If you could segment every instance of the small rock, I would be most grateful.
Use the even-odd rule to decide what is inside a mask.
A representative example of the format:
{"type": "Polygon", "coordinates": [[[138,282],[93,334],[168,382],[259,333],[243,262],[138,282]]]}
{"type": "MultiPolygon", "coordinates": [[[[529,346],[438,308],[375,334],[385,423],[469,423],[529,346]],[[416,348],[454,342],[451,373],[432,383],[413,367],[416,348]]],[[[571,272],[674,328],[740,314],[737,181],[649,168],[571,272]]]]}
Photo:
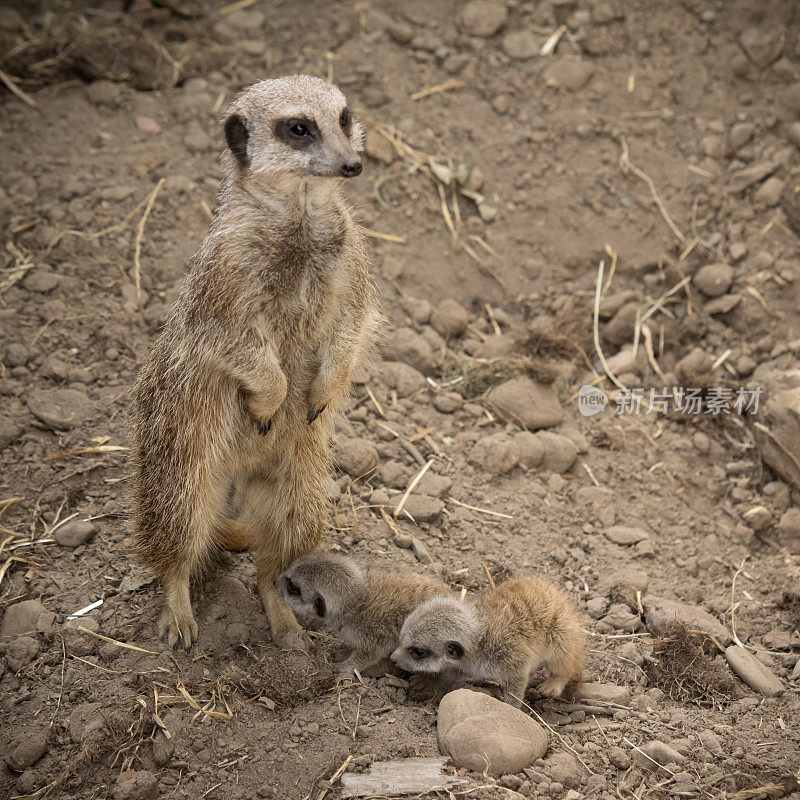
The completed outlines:
{"type": "Polygon", "coordinates": [[[555,390],[551,385],[535,382],[527,377],[518,377],[505,382],[491,390],[487,399],[488,403],[499,415],[529,430],[535,430],[557,426],[564,420],[564,413],[555,390]]]}
{"type": "Polygon", "coordinates": [[[515,440],[510,438],[504,433],[497,433],[482,438],[476,442],[470,454],[470,461],[486,469],[494,475],[509,473],[519,462],[520,456],[519,448],[515,440]]]}
{"type": "Polygon", "coordinates": [[[524,30],[518,30],[507,33],[503,38],[502,43],[503,51],[511,58],[522,60],[531,58],[537,55],[540,46],[539,41],[530,31],[524,30]]]}
{"type": "Polygon", "coordinates": [[[641,620],[637,614],[632,613],[629,607],[624,604],[616,604],[611,606],[608,613],[603,618],[603,622],[615,629],[631,633],[638,631],[642,626],[641,620]]]}
{"type": "Polygon", "coordinates": [[[610,762],[619,769],[624,770],[628,769],[631,763],[631,759],[628,753],[618,746],[612,746],[607,754],[610,762]]]}
{"type": "Polygon", "coordinates": [[[96,526],[91,522],[87,520],[73,520],[58,528],[54,533],[53,537],[58,544],[64,547],[74,548],[87,542],[94,536],[97,530],[96,526]]]}
{"type": "Polygon", "coordinates": [[[388,165],[393,163],[395,156],[394,151],[389,141],[374,128],[370,127],[366,132],[365,141],[365,151],[368,157],[372,159],[388,165]]]}
{"type": "Polygon", "coordinates": [[[784,480],[795,487],[800,489],[800,386],[776,392],[768,396],[763,412],[759,412],[763,425],[758,426],[754,432],[761,456],[768,465],[784,480]]]}
{"type": "Polygon", "coordinates": [[[113,790],[113,800],[152,800],[158,796],[159,792],[158,781],[155,775],[145,770],[135,771],[131,770],[123,773],[118,777],[113,790]]]}
{"type": "Polygon", "coordinates": [[[462,406],[464,401],[457,395],[449,393],[443,393],[441,392],[434,395],[432,403],[435,409],[441,413],[446,414],[452,414],[462,406]]]}
{"type": "Polygon", "coordinates": [[[635,604],[635,592],[637,590],[643,593],[646,590],[649,583],[649,576],[645,571],[631,567],[624,567],[610,574],[602,581],[601,590],[606,595],[613,593],[618,594],[630,595],[631,599],[630,604],[635,604]]]}
{"type": "Polygon", "coordinates": [[[693,281],[698,290],[708,297],[717,297],[727,292],[733,281],[733,269],[728,265],[724,263],[712,263],[701,267],[696,274],[693,281]]]}
{"type": "Polygon", "coordinates": [[[450,757],[456,766],[482,772],[486,770],[494,776],[519,772],[547,753],[548,736],[544,728],[522,711],[487,695],[466,689],[460,689],[445,695],[438,708],[437,733],[441,753],[450,757]]]}
{"type": "Polygon", "coordinates": [[[463,8],[460,18],[460,24],[465,31],[473,36],[488,37],[496,33],[506,24],[508,13],[505,3],[488,0],[470,0],[463,8]]]}
{"type": "Polygon", "coordinates": [[[6,609],[0,629],[0,637],[13,637],[33,632],[47,630],[52,624],[55,615],[46,609],[39,600],[32,599],[15,603],[6,609]]]}
{"type": "Polygon", "coordinates": [[[778,523],[778,530],[782,537],[792,540],[800,540],[800,508],[792,507],[786,510],[782,515],[778,523]]]}
{"type": "Polygon", "coordinates": [[[627,687],[609,683],[581,683],[576,688],[574,692],[574,697],[577,702],[584,702],[591,705],[592,702],[607,702],[625,706],[629,705],[631,697],[631,690],[627,687]]]}
{"type": "Polygon", "coordinates": [[[732,174],[728,184],[728,191],[733,194],[739,194],[743,192],[753,185],[760,182],[777,170],[780,165],[776,160],[772,162],[758,162],[735,172],[732,174]]]}
{"type": "Polygon", "coordinates": [[[776,26],[765,30],[753,27],[747,29],[740,35],[740,41],[746,53],[756,66],[762,69],[768,66],[779,58],[783,50],[784,40],[784,33],[776,26]]]}
{"type": "Polygon", "coordinates": [[[423,374],[413,367],[403,362],[386,361],[381,363],[379,370],[380,375],[389,387],[397,392],[398,397],[407,397],[421,390],[426,389],[428,385],[423,374]]]}
{"type": "Polygon", "coordinates": [[[0,450],[15,442],[25,429],[26,425],[18,418],[0,415],[0,450]]]}
{"type": "Polygon", "coordinates": [[[485,202],[480,202],[477,204],[477,208],[480,218],[485,222],[490,222],[494,220],[498,213],[498,207],[492,204],[485,202]]]}
{"type": "Polygon", "coordinates": [[[416,522],[431,522],[439,518],[444,507],[443,501],[439,498],[413,492],[411,493],[403,507],[403,512],[407,512],[416,522]]]}
{"type": "Polygon", "coordinates": [[[724,757],[725,753],[719,738],[714,732],[708,729],[701,729],[698,733],[698,737],[703,747],[715,757],[724,757]]]}
{"type": "Polygon", "coordinates": [[[91,417],[94,411],[94,405],[86,394],[76,389],[57,388],[55,389],[34,389],[28,394],[27,403],[29,409],[35,417],[50,427],[57,430],[68,430],[84,423],[91,417]]]}
{"type": "Polygon", "coordinates": [[[416,537],[412,537],[411,548],[414,555],[421,564],[430,564],[433,560],[425,544],[421,540],[416,537]]]}
{"type": "Polygon", "coordinates": [[[691,352],[677,362],[676,367],[681,372],[700,375],[710,372],[713,362],[712,357],[699,347],[694,347],[691,352]]]}
{"type": "Polygon", "coordinates": [[[35,658],[39,651],[40,647],[38,639],[28,636],[19,635],[10,642],[6,651],[6,659],[8,667],[12,672],[16,672],[29,664],[35,658]]]}
{"type": "Polygon", "coordinates": [[[787,126],[786,132],[786,136],[789,142],[790,142],[797,147],[800,148],[800,122],[794,122],[787,126]]]}
{"type": "Polygon", "coordinates": [[[752,139],[755,133],[756,127],[753,122],[741,122],[733,125],[730,132],[730,143],[734,150],[738,150],[752,139]]]}
{"type": "Polygon", "coordinates": [[[44,755],[47,750],[48,742],[48,735],[47,731],[37,731],[26,735],[25,739],[5,756],[6,763],[14,771],[21,772],[36,762],[44,755]]]}
{"type": "Polygon", "coordinates": [[[380,458],[377,449],[371,441],[361,438],[342,438],[337,441],[335,448],[335,460],[340,469],[353,478],[360,478],[369,474],[378,466],[380,458]]]}
{"type": "Polygon", "coordinates": [[[605,534],[608,539],[613,542],[620,545],[633,545],[647,538],[650,534],[638,528],[618,525],[609,528],[605,530],[605,534]]]}
{"type": "Polygon", "coordinates": [[[725,646],[731,642],[731,635],[717,619],[701,608],[676,600],[655,597],[647,595],[642,600],[648,627],[653,634],[664,635],[675,620],[690,629],[707,633],[725,646]]]}
{"type": "Polygon", "coordinates": [[[557,782],[568,788],[577,788],[580,784],[583,773],[583,769],[575,756],[571,753],[564,751],[557,751],[545,758],[542,768],[553,782],[557,782]]]}
{"type": "Polygon", "coordinates": [[[768,208],[774,207],[779,203],[786,184],[782,179],[773,176],[767,179],[754,193],[753,198],[755,202],[768,208]]]}
{"type": "Polygon", "coordinates": [[[686,758],[673,748],[666,744],[657,740],[653,740],[641,746],[639,750],[634,750],[633,755],[633,760],[641,767],[651,772],[659,766],[664,766],[670,764],[678,764],[684,761],[686,758]]]}
{"type": "Polygon", "coordinates": [[[448,495],[453,484],[453,480],[446,476],[439,475],[429,470],[420,480],[415,490],[424,495],[429,495],[432,497],[444,498],[448,495]]]}
{"type": "Polygon", "coordinates": [[[592,619],[600,619],[604,614],[609,605],[608,598],[600,596],[587,600],[587,612],[592,619]]]}
{"type": "Polygon", "coordinates": [[[558,59],[544,72],[544,78],[547,85],[574,91],[580,89],[588,83],[593,73],[593,67],[588,62],[558,59]]]}
{"type": "Polygon", "coordinates": [[[454,300],[446,299],[437,306],[431,315],[431,325],[438,334],[446,339],[462,335],[465,331],[469,322],[469,314],[466,309],[454,300]]]}
{"type": "Polygon", "coordinates": [[[69,372],[69,365],[62,360],[53,352],[43,361],[39,371],[42,376],[48,378],[61,381],[65,380],[69,372]]]}
{"type": "Polygon", "coordinates": [[[137,116],[135,119],[135,123],[138,130],[144,133],[153,134],[159,134],[161,131],[161,127],[157,121],[154,118],[146,116],[137,116]]]}
{"type": "Polygon", "coordinates": [[[25,366],[29,359],[29,354],[28,349],[24,344],[18,343],[14,343],[9,345],[5,352],[4,359],[6,365],[10,367],[25,366]]]}
{"type": "Polygon", "coordinates": [[[781,681],[764,665],[747,650],[737,645],[730,645],[725,652],[725,656],[731,668],[743,682],[755,691],[766,697],[773,697],[781,695],[785,690],[781,681]]]}
{"type": "Polygon", "coordinates": [[[712,316],[723,315],[728,313],[740,305],[741,300],[741,296],[737,294],[725,294],[707,302],[704,307],[706,313],[712,316]]]}
{"type": "Polygon", "coordinates": [[[99,702],[84,702],[75,707],[70,716],[68,726],[70,737],[74,743],[81,744],[91,739],[98,738],[107,725],[100,710],[101,706],[99,702]]]}
{"type": "Polygon", "coordinates": [[[629,302],[621,306],[608,323],[604,326],[603,333],[604,337],[613,345],[619,347],[632,340],[635,325],[639,306],[637,302],[629,302]]]}
{"type": "Polygon", "coordinates": [[[90,102],[96,105],[106,105],[114,103],[119,96],[120,92],[120,87],[114,82],[107,80],[96,80],[86,86],[86,95],[90,102]]]}
{"type": "Polygon", "coordinates": [[[526,469],[532,469],[540,466],[545,456],[545,442],[538,436],[528,431],[521,431],[513,435],[513,440],[516,444],[519,452],[519,465],[526,469]]]}
{"type": "Polygon", "coordinates": [[[45,294],[51,292],[59,286],[61,279],[57,273],[43,269],[36,269],[27,274],[23,286],[32,292],[45,294]]]}
{"type": "Polygon", "coordinates": [[[438,360],[429,343],[419,334],[411,328],[398,328],[388,335],[383,346],[384,354],[388,360],[402,362],[408,364],[416,369],[424,375],[432,375],[438,365],[438,360]]]}
{"type": "Polygon", "coordinates": [[[565,436],[547,431],[540,431],[535,434],[544,447],[544,456],[541,467],[552,472],[562,473],[568,470],[575,462],[577,458],[577,446],[573,440],[565,436]]]}
{"type": "Polygon", "coordinates": [[[742,514],[742,517],[748,526],[755,531],[762,531],[769,527],[772,522],[772,517],[769,511],[765,506],[760,505],[751,508],[742,514]]]}

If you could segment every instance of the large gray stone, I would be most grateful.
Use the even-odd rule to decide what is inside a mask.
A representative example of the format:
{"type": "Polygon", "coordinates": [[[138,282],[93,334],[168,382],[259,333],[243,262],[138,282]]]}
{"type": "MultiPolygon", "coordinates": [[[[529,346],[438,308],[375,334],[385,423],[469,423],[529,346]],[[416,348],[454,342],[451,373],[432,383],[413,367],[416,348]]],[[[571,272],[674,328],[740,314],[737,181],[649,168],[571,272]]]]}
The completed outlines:
{"type": "Polygon", "coordinates": [[[546,730],[529,716],[508,704],[484,694],[465,689],[460,689],[446,695],[439,704],[437,724],[438,741],[441,752],[451,758],[455,765],[479,772],[487,770],[492,776],[519,772],[546,754],[549,741],[546,730]]]}
{"type": "Polygon", "coordinates": [[[785,688],[780,680],[763,664],[748,651],[737,645],[730,645],[725,652],[725,656],[731,668],[746,685],[766,697],[774,697],[783,694],[785,688]]]}

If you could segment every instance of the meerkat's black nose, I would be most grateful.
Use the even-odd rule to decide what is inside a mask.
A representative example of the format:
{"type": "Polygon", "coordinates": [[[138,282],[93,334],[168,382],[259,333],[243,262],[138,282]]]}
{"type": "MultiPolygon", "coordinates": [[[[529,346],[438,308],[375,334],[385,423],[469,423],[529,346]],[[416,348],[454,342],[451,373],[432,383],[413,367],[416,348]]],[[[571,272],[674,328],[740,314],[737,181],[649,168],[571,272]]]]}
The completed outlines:
{"type": "Polygon", "coordinates": [[[362,171],[362,162],[359,160],[345,162],[341,167],[341,174],[345,177],[353,177],[359,175],[362,171]]]}

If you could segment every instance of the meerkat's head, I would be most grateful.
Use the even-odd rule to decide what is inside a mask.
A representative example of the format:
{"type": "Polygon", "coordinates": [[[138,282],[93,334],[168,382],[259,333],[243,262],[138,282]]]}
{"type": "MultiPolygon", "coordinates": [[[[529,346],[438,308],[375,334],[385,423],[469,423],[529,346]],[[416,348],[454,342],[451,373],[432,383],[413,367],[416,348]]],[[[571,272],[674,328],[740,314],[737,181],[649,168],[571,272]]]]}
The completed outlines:
{"type": "Polygon", "coordinates": [[[354,594],[364,581],[364,572],[354,561],[342,555],[322,552],[313,552],[300,557],[274,580],[277,590],[304,624],[322,624],[331,625],[348,606],[354,594]]]}
{"type": "Polygon", "coordinates": [[[441,596],[429,599],[416,608],[406,619],[401,630],[398,646],[390,658],[401,668],[411,672],[444,673],[459,669],[464,659],[473,653],[479,630],[479,622],[475,611],[471,605],[454,597],[441,596]]]}
{"type": "Polygon", "coordinates": [[[355,119],[346,98],[338,88],[321,79],[306,74],[259,81],[242,92],[226,111],[223,125],[226,144],[234,169],[247,176],[268,175],[293,175],[301,177],[353,177],[361,173],[364,129],[355,119]]]}

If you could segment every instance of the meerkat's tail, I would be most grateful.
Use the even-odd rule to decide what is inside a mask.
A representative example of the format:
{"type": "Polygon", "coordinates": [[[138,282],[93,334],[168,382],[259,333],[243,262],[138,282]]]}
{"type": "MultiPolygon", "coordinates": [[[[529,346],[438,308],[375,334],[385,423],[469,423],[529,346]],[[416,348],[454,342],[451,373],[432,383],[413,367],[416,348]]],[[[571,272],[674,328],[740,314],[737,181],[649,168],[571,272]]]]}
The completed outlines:
{"type": "Polygon", "coordinates": [[[251,549],[252,544],[249,530],[246,526],[237,520],[231,519],[226,519],[219,528],[215,537],[216,542],[221,548],[233,551],[242,551],[251,549]]]}

